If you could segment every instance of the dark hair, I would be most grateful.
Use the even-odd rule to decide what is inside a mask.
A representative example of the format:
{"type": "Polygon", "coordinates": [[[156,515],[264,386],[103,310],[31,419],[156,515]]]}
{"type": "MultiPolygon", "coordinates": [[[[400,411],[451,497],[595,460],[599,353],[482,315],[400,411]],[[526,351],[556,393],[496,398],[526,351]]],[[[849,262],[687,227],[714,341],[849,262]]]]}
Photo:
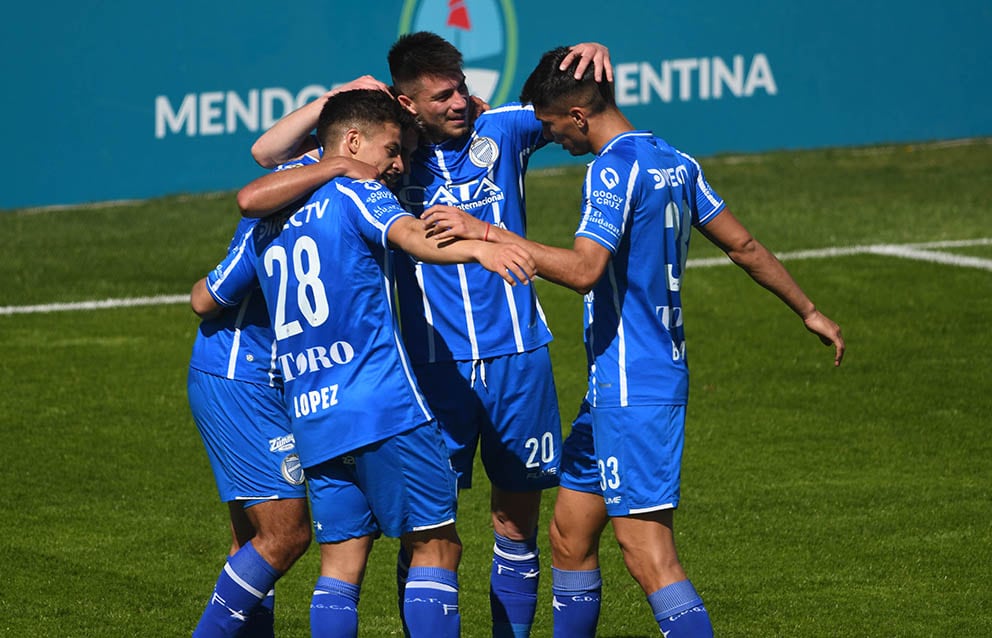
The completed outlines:
{"type": "Polygon", "coordinates": [[[462,74],[462,54],[449,42],[435,33],[423,31],[401,36],[392,46],[388,54],[388,62],[393,84],[401,93],[410,93],[413,89],[412,85],[424,76],[445,77],[458,76],[462,74]]]}
{"type": "Polygon", "coordinates": [[[577,59],[564,71],[558,70],[561,63],[570,50],[568,47],[558,47],[544,54],[524,84],[520,97],[520,102],[533,104],[537,108],[543,109],[556,108],[566,109],[572,106],[582,106],[588,108],[595,114],[615,105],[615,99],[611,84],[605,80],[598,82],[594,79],[594,68],[592,64],[588,66],[579,80],[574,79],[575,68],[578,63],[577,59]]]}
{"type": "Polygon", "coordinates": [[[319,116],[317,126],[317,136],[321,146],[327,146],[328,142],[341,135],[349,128],[355,128],[367,134],[370,129],[380,127],[388,123],[395,123],[402,129],[412,125],[412,119],[393,97],[382,91],[371,89],[357,89],[341,92],[327,98],[319,116]]]}

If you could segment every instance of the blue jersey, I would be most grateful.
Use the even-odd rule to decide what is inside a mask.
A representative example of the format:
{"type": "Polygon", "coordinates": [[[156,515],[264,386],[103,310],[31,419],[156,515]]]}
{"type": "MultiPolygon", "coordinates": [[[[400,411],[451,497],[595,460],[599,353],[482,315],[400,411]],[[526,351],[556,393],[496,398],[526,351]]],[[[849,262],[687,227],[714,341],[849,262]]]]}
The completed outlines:
{"type": "Polygon", "coordinates": [[[390,191],[377,181],[360,181],[341,177],[328,182],[289,218],[263,220],[244,241],[242,252],[233,254],[212,274],[209,288],[218,300],[241,298],[256,275],[266,300],[276,339],[277,359],[284,378],[286,401],[298,450],[305,468],[424,424],[434,418],[415,383],[396,326],[390,298],[392,287],[387,240],[388,228],[401,216],[407,216],[390,191]]]}
{"type": "MultiPolygon", "coordinates": [[[[263,296],[257,285],[236,302],[229,300],[220,302],[227,307],[215,317],[201,321],[192,350],[190,367],[214,375],[235,380],[277,387],[281,386],[281,377],[276,366],[275,353],[275,341],[263,296]]],[[[238,252],[244,236],[250,233],[257,220],[251,219],[241,219],[228,250],[229,255],[238,252]]]]}
{"type": "Polygon", "coordinates": [[[575,236],[593,239],[613,254],[602,277],[586,298],[585,338],[589,368],[588,400],[592,406],[616,406],[687,403],[688,378],[680,287],[687,257],[691,227],[706,225],[726,207],[706,181],[697,161],[644,130],[621,134],[604,146],[589,167],[585,180],[582,219],[575,236]]]}
{"type": "MultiPolygon", "coordinates": [[[[218,299],[216,291],[212,291],[214,298],[226,308],[219,315],[202,321],[193,345],[190,367],[214,375],[236,380],[281,387],[282,379],[275,361],[275,341],[263,296],[257,286],[237,302],[218,299]]],[[[242,218],[227,249],[229,254],[242,250],[241,242],[259,220],[242,218]]],[[[298,159],[278,166],[276,172],[318,162],[318,158],[306,154],[298,159]]]]}
{"type": "MultiPolygon", "coordinates": [[[[417,364],[457,360],[474,360],[530,351],[549,342],[552,338],[532,285],[513,287],[478,264],[446,265],[422,264],[404,255],[397,258],[398,299],[404,340],[411,359],[417,364]]],[[[527,229],[524,201],[524,175],[531,152],[544,144],[539,123],[531,107],[512,104],[480,114],[470,134],[435,145],[423,145],[412,154],[410,174],[405,177],[397,196],[406,208],[417,215],[436,203],[456,206],[479,218],[524,236],[527,229]]]]}

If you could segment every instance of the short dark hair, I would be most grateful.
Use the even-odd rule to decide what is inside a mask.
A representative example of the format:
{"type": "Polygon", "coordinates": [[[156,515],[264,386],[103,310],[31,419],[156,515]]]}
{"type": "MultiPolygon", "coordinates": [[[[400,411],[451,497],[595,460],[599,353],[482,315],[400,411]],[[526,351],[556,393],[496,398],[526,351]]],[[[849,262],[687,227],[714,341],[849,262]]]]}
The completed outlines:
{"type": "Polygon", "coordinates": [[[539,109],[569,108],[571,106],[583,106],[590,109],[594,114],[616,105],[612,85],[604,79],[598,83],[594,77],[594,68],[592,64],[588,66],[579,80],[574,79],[575,68],[578,63],[577,59],[564,71],[558,70],[561,63],[570,50],[568,47],[558,47],[544,54],[524,84],[520,97],[520,102],[532,104],[539,109]]]}
{"type": "Polygon", "coordinates": [[[391,123],[398,125],[402,130],[412,124],[412,119],[393,97],[382,91],[371,89],[356,89],[335,94],[328,98],[322,108],[317,125],[317,136],[321,146],[327,146],[328,142],[341,135],[349,128],[355,128],[363,132],[391,123]]]}
{"type": "Polygon", "coordinates": [[[400,92],[407,93],[413,90],[412,85],[423,77],[454,77],[463,73],[463,58],[457,48],[440,36],[431,32],[421,31],[401,36],[392,46],[388,54],[388,62],[393,84],[400,92]]]}

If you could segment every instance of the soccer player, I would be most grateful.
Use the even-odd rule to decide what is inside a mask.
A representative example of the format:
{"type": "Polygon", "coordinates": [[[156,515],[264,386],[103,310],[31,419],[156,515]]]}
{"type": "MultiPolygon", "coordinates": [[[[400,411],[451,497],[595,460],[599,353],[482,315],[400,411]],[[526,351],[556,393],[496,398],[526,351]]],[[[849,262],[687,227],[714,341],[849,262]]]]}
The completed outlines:
{"type": "MultiPolygon", "coordinates": [[[[199,637],[239,636],[254,638],[273,637],[274,582],[307,550],[311,537],[304,479],[282,394],[282,377],[272,356],[275,339],[261,292],[256,289],[237,305],[205,313],[193,345],[188,376],[188,396],[193,416],[206,448],[221,500],[228,504],[232,537],[231,553],[193,635],[199,637]]],[[[374,178],[378,173],[373,167],[349,158],[334,157],[320,164],[326,181],[341,174],[357,178],[374,178]]],[[[232,239],[228,252],[238,250],[238,242],[258,220],[242,219],[232,239]]],[[[279,169],[318,163],[316,157],[308,155],[279,169]]],[[[193,287],[203,289],[205,278],[193,287]]]]}
{"type": "Polygon", "coordinates": [[[535,258],[540,276],[585,294],[585,335],[589,373],[588,390],[563,452],[561,484],[551,525],[555,636],[577,638],[595,635],[602,587],[598,559],[599,537],[610,520],[629,571],[643,589],[662,633],[670,638],[713,636],[708,612],[678,561],[672,528],[674,510],[679,504],[679,478],[688,387],[688,373],[680,294],[691,228],[695,227],[760,284],[778,296],[823,343],[834,346],[834,365],[841,364],[845,346],[839,326],[817,310],[779,261],[735,219],[705,179],[697,162],[647,131],[636,130],[616,106],[611,85],[584,74],[580,80],[558,68],[569,50],[562,47],[545,54],[524,85],[521,100],[532,104],[546,136],[574,155],[596,154],[585,178],[582,217],[571,249],[552,248],[531,242],[452,208],[436,208],[425,216],[439,242],[458,237],[510,242],[526,248],[535,258]]]}
{"type": "MultiPolygon", "coordinates": [[[[495,538],[490,579],[490,596],[494,636],[528,637],[536,606],[540,563],[536,540],[541,491],[557,484],[561,442],[560,421],[547,344],[552,339],[533,288],[513,287],[476,265],[437,266],[399,255],[396,265],[403,337],[419,383],[440,422],[461,489],[471,488],[473,459],[478,446],[491,484],[491,517],[495,538]]],[[[455,47],[434,33],[422,32],[401,36],[387,55],[394,89],[404,107],[418,119],[422,143],[411,157],[410,173],[402,178],[397,196],[406,209],[418,214],[435,204],[459,205],[481,220],[524,234],[526,225],[523,184],[530,153],[546,144],[531,107],[511,103],[479,114],[470,98],[462,67],[462,56],[455,47]]],[[[253,146],[255,157],[284,158],[299,149],[302,117],[283,127],[280,121],[253,146]]],[[[569,61],[578,60],[576,70],[590,67],[597,76],[613,77],[606,48],[595,44],[579,44],[570,51],[569,61]]],[[[401,550],[398,573],[401,584],[407,558],[401,550]]]]}
{"type": "MultiPolygon", "coordinates": [[[[311,631],[315,637],[357,636],[357,603],[368,553],[378,532],[400,537],[411,550],[411,564],[405,588],[404,613],[411,636],[454,636],[459,634],[457,567],[461,549],[454,525],[456,498],[455,480],[436,421],[416,385],[397,331],[391,305],[390,244],[424,260],[453,263],[476,260],[513,283],[529,281],[534,266],[524,250],[493,250],[493,245],[478,241],[455,242],[441,248],[425,237],[422,222],[401,209],[393,194],[379,181],[336,178],[321,188],[292,216],[274,216],[260,222],[194,293],[197,310],[204,313],[244,298],[257,279],[264,295],[276,338],[275,356],[281,370],[298,453],[307,478],[316,536],[321,548],[321,571],[311,604],[311,631]]],[[[328,97],[316,127],[326,158],[345,155],[376,167],[383,180],[402,171],[400,124],[405,115],[394,99],[379,91],[355,90],[328,97]]]]}
{"type": "MultiPolygon", "coordinates": [[[[202,320],[192,350],[188,376],[188,394],[191,411],[206,448],[221,500],[228,504],[232,541],[231,552],[193,635],[198,638],[229,636],[273,637],[274,582],[306,551],[310,541],[310,528],[303,475],[282,397],[281,378],[274,366],[271,354],[274,339],[261,293],[249,295],[237,305],[209,315],[202,320]]],[[[255,220],[245,220],[239,225],[235,240],[253,225],[255,220]]]]}

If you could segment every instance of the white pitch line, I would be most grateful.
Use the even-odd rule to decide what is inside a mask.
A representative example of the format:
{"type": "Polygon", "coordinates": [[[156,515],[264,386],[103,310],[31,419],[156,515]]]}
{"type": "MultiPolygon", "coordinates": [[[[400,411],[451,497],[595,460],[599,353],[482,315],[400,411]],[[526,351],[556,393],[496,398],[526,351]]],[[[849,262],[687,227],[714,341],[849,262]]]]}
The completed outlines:
{"type": "MultiPolygon", "coordinates": [[[[968,240],[958,240],[905,244],[884,244],[816,249],[781,253],[777,255],[780,260],[788,261],[868,254],[897,257],[940,264],[975,268],[992,271],[992,260],[930,250],[936,248],[955,248],[992,245],[992,237],[968,240]]],[[[69,303],[0,307],[0,315],[28,314],[143,306],[189,303],[189,294],[183,295],[167,295],[148,297],[110,299],[69,303]]],[[[689,259],[687,267],[700,268],[732,265],[731,261],[725,257],[700,259],[689,259]]]]}
{"type": "Polygon", "coordinates": [[[113,308],[172,304],[189,303],[189,294],[184,295],[165,295],[149,297],[106,299],[102,300],[22,306],[12,306],[0,307],[0,315],[44,313],[81,310],[89,310],[113,308]]]}
{"type": "MultiPolygon", "coordinates": [[[[992,245],[992,238],[982,238],[971,240],[959,240],[906,244],[885,244],[817,249],[781,253],[776,255],[780,260],[786,261],[869,254],[891,256],[956,266],[992,270],[992,260],[935,251],[925,249],[936,248],[955,248],[992,245]]],[[[686,267],[707,267],[731,265],[731,261],[725,257],[689,260],[686,267]]]]}

